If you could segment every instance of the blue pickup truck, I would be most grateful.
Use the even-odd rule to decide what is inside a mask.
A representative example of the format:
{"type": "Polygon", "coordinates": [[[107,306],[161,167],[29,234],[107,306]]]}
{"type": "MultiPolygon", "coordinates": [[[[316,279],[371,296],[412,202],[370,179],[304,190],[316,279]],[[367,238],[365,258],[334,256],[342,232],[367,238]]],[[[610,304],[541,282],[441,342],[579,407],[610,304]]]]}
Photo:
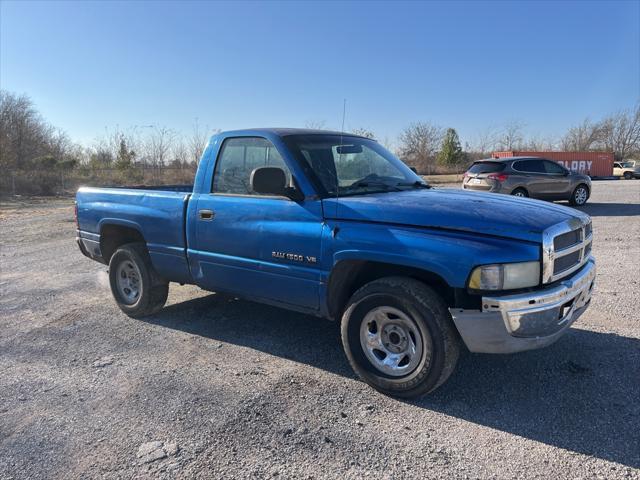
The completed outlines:
{"type": "Polygon", "coordinates": [[[451,376],[463,344],[472,352],[509,353],[544,347],[556,341],[588,307],[595,278],[595,263],[591,254],[592,230],[589,216],[573,209],[535,200],[432,187],[374,140],[346,133],[292,129],[255,129],[226,132],[212,137],[200,161],[193,186],[125,188],[80,188],[76,195],[77,241],[83,254],[108,266],[111,291],[121,311],[134,318],[155,314],[166,304],[169,282],[188,284],[341,322],[342,343],[351,366],[363,380],[383,393],[410,398],[431,392],[451,376]]]}

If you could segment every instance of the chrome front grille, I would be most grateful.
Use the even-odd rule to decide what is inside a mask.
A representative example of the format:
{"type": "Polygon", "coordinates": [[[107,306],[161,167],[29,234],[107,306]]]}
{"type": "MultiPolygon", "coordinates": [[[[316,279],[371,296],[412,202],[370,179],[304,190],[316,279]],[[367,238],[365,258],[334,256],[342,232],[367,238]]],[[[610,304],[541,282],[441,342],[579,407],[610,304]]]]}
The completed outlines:
{"type": "Polygon", "coordinates": [[[579,217],[553,226],[546,230],[543,235],[543,283],[550,283],[565,277],[582,267],[587,261],[590,255],[592,239],[592,227],[590,217],[579,217]]]}
{"type": "Polygon", "coordinates": [[[581,256],[581,252],[578,250],[561,257],[555,259],[553,274],[557,275],[572,267],[580,262],[581,256]]]}
{"type": "Polygon", "coordinates": [[[582,229],[578,229],[559,235],[554,238],[554,248],[556,251],[564,249],[574,245],[578,243],[582,240],[582,229]]]}

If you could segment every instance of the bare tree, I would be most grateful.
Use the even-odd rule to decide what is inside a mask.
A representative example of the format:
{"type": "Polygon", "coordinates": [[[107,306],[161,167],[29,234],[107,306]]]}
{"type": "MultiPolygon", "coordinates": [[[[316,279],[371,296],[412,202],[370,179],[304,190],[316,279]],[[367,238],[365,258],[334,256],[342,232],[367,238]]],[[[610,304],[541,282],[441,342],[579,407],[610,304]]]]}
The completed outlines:
{"type": "Polygon", "coordinates": [[[560,142],[561,149],[567,151],[586,151],[594,149],[598,147],[602,140],[603,133],[603,127],[602,123],[594,123],[588,118],[577,125],[570,128],[566,134],[562,138],[560,142]]]}
{"type": "Polygon", "coordinates": [[[385,135],[383,139],[379,141],[387,150],[392,151],[394,150],[394,146],[395,142],[391,137],[385,135]]]}
{"type": "Polygon", "coordinates": [[[469,148],[473,151],[474,157],[481,158],[488,156],[496,149],[496,145],[498,141],[499,133],[494,125],[487,127],[476,136],[476,139],[469,148]]]}
{"type": "Polygon", "coordinates": [[[436,153],[442,142],[444,131],[442,127],[426,122],[416,122],[404,129],[399,138],[399,155],[406,163],[414,167],[421,173],[432,174],[435,163],[436,153]]]}
{"type": "Polygon", "coordinates": [[[356,128],[351,130],[351,133],[364,137],[372,139],[375,139],[375,134],[371,131],[365,128],[356,128]]]}
{"type": "Polygon", "coordinates": [[[632,153],[640,152],[640,102],[638,102],[634,108],[621,111],[610,116],[604,119],[601,124],[602,134],[602,144],[608,150],[613,150],[619,160],[624,160],[632,153]]]}
{"type": "Polygon", "coordinates": [[[129,163],[133,164],[134,159],[138,157],[143,147],[138,130],[138,127],[134,127],[127,130],[122,130],[118,124],[112,129],[106,128],[103,136],[98,138],[95,142],[96,150],[100,150],[103,152],[109,152],[111,157],[120,160],[120,166],[129,163]]]}
{"type": "Polygon", "coordinates": [[[154,126],[147,138],[146,147],[147,153],[153,166],[159,167],[164,166],[171,148],[175,136],[174,132],[166,127],[160,126],[154,126]]]}
{"type": "Polygon", "coordinates": [[[170,154],[171,154],[171,167],[185,168],[189,164],[190,154],[186,145],[182,138],[177,138],[175,142],[173,143],[170,154]]]}
{"type": "Polygon", "coordinates": [[[526,140],[523,144],[523,148],[524,150],[544,152],[551,151],[555,150],[556,146],[556,142],[552,137],[548,137],[541,135],[534,135],[526,140]]]}
{"type": "Polygon", "coordinates": [[[194,165],[198,164],[203,153],[207,145],[209,138],[208,139],[207,129],[201,129],[196,117],[193,127],[191,135],[188,141],[189,156],[194,165]]]}
{"type": "Polygon", "coordinates": [[[322,120],[309,120],[305,122],[305,128],[312,129],[324,129],[326,125],[326,121],[322,120]]]}
{"type": "Polygon", "coordinates": [[[4,168],[15,168],[19,169],[28,168],[31,161],[35,158],[51,154],[50,149],[52,144],[61,145],[55,140],[56,130],[47,123],[36,110],[30,98],[25,95],[16,95],[6,91],[0,91],[0,165],[4,168]]]}
{"type": "Polygon", "coordinates": [[[518,120],[509,120],[503,127],[497,139],[497,146],[502,150],[511,151],[521,149],[524,142],[524,123],[518,120]]]}

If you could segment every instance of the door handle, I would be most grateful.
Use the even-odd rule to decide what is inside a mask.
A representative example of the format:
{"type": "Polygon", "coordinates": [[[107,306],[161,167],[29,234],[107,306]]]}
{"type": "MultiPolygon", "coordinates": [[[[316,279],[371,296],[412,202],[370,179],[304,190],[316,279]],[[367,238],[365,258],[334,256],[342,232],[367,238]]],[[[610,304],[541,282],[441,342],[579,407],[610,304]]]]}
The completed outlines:
{"type": "Polygon", "coordinates": [[[200,219],[203,220],[207,220],[209,221],[213,219],[215,214],[212,210],[199,210],[198,214],[200,219]]]}

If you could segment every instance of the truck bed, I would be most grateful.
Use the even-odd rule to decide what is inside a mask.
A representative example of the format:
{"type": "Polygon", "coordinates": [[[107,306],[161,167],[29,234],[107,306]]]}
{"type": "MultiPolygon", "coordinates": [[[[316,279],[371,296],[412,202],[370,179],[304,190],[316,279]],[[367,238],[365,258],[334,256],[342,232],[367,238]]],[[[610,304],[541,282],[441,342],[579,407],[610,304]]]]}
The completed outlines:
{"type": "Polygon", "coordinates": [[[193,190],[193,185],[192,184],[188,185],[161,185],[157,186],[139,185],[120,187],[110,187],[108,188],[125,189],[143,190],[158,191],[176,192],[191,193],[193,190]]]}
{"type": "Polygon", "coordinates": [[[191,278],[186,259],[186,239],[185,222],[188,200],[191,194],[191,186],[174,186],[111,188],[82,187],[78,190],[77,199],[79,239],[85,248],[98,260],[101,255],[101,249],[106,247],[99,242],[103,233],[103,244],[105,230],[132,231],[139,232],[147,246],[154,266],[158,272],[173,281],[190,282],[191,278]]]}

